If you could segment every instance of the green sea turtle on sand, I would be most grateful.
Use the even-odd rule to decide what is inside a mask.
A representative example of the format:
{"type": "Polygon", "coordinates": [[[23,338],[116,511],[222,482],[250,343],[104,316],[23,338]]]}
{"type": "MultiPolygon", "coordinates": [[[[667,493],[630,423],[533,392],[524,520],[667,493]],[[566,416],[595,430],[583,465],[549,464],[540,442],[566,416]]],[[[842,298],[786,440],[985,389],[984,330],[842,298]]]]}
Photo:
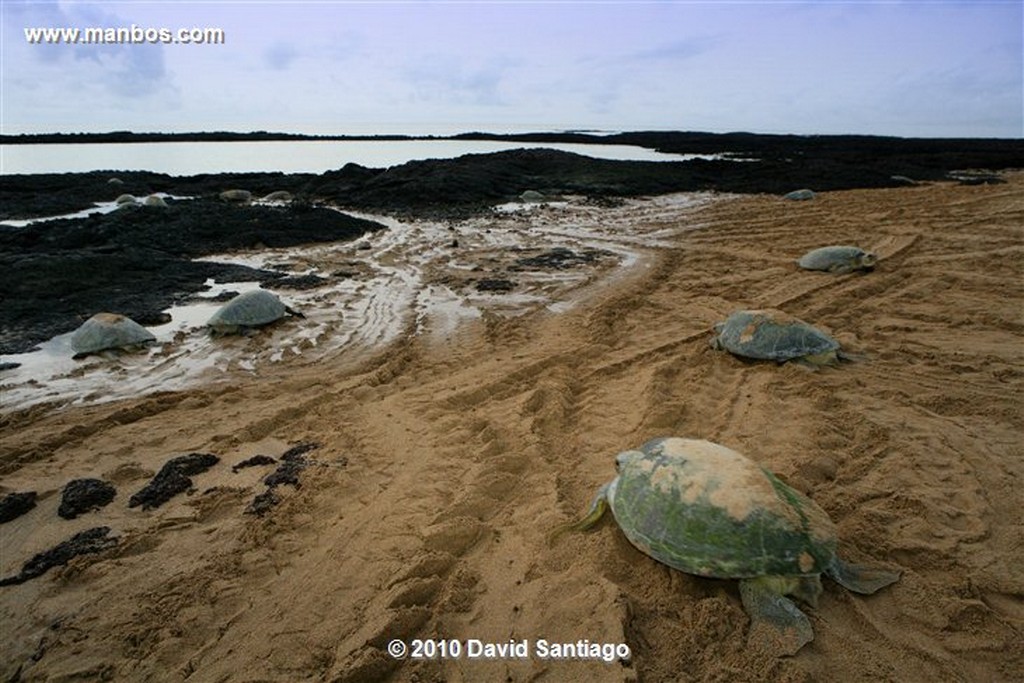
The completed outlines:
{"type": "Polygon", "coordinates": [[[810,200],[815,198],[816,194],[811,190],[806,188],[793,191],[785,194],[783,198],[792,201],[810,200]]]}
{"type": "Polygon", "coordinates": [[[775,309],[744,310],[733,313],[726,320],[715,325],[711,346],[716,349],[724,349],[735,355],[756,360],[773,360],[780,363],[792,360],[811,366],[834,365],[839,359],[852,360],[851,356],[840,351],[840,343],[824,332],[794,317],[775,309]]]}
{"type": "Polygon", "coordinates": [[[821,573],[857,594],[871,594],[899,579],[899,573],[845,562],[837,554],[836,528],[826,513],[810,499],[781,481],[767,469],[729,448],[708,441],[673,437],[650,440],[638,449],[620,453],[616,458],[617,477],[600,487],[585,518],[558,530],[585,530],[597,523],[609,508],[626,538],[643,553],[681,572],[717,579],[738,579],[742,603],[751,620],[749,644],[777,655],[792,655],[815,637],[809,619],[786,595],[791,595],[815,608],[822,590],[821,573]]]}
{"type": "Polygon", "coordinates": [[[238,334],[276,321],[289,314],[299,317],[305,316],[287,306],[274,294],[268,291],[260,289],[238,295],[223,306],[211,317],[207,324],[215,334],[238,334]]]}
{"type": "Polygon", "coordinates": [[[855,246],[836,245],[817,248],[807,253],[799,259],[798,264],[801,268],[809,270],[827,271],[832,273],[843,274],[855,271],[873,271],[877,262],[876,255],[855,246]]]}
{"type": "Polygon", "coordinates": [[[156,340],[155,336],[144,327],[124,315],[102,312],[91,317],[74,332],[71,338],[71,344],[75,358],[112,349],[137,350],[156,340]]]}

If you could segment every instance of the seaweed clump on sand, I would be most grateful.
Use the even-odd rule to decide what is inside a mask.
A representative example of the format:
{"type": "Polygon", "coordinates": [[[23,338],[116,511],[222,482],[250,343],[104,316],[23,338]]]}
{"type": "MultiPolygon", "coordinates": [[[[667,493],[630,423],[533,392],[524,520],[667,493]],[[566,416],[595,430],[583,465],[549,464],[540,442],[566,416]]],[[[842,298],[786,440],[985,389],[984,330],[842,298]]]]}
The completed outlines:
{"type": "Polygon", "coordinates": [[[245,512],[258,516],[262,516],[279,503],[280,499],[275,490],[278,486],[287,484],[296,488],[300,487],[299,475],[310,463],[304,455],[320,445],[314,442],[304,442],[292,447],[281,456],[281,461],[275,471],[264,477],[263,482],[267,487],[264,492],[256,496],[245,512]]]}
{"type": "Polygon", "coordinates": [[[58,515],[65,519],[72,519],[89,511],[101,508],[109,504],[116,495],[116,488],[109,483],[98,479],[89,478],[71,480],[65,486],[62,493],[62,498],[58,510],[58,515]]]}
{"type": "Polygon", "coordinates": [[[33,491],[26,492],[15,492],[5,495],[0,501],[0,523],[5,523],[13,520],[28,512],[36,506],[36,501],[37,493],[33,491]]]}
{"type": "Polygon", "coordinates": [[[0,580],[0,586],[17,585],[42,575],[52,568],[65,565],[74,558],[80,555],[97,553],[117,546],[118,538],[107,538],[111,527],[101,526],[82,531],[52,548],[36,555],[24,563],[19,574],[0,580]]]}
{"type": "Polygon", "coordinates": [[[176,495],[192,488],[193,483],[190,477],[203,472],[219,462],[219,458],[215,455],[207,453],[191,453],[168,460],[161,469],[146,486],[129,499],[129,507],[141,506],[144,511],[158,507],[176,495]]]}
{"type": "Polygon", "coordinates": [[[276,463],[277,461],[272,457],[264,455],[257,455],[239,462],[232,467],[232,471],[236,473],[240,470],[245,468],[276,463]]]}

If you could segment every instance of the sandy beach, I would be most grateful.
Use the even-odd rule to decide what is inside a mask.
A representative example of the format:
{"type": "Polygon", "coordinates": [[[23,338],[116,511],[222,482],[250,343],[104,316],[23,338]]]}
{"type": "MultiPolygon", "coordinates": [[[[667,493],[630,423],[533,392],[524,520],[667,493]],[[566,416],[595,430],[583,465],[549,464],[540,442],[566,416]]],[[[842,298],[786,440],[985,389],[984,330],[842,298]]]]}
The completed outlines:
{"type": "MultiPolygon", "coordinates": [[[[630,267],[574,280],[526,315],[487,309],[431,331],[409,330],[365,353],[297,354],[252,370],[232,366],[219,381],[89,405],[4,409],[0,417],[2,493],[37,491],[37,507],[0,527],[0,578],[14,575],[35,555],[86,529],[108,525],[118,544],[18,585],[0,587],[2,680],[233,681],[1024,681],[1024,173],[1012,172],[1004,184],[968,186],[952,183],[819,193],[813,201],[791,203],[770,195],[716,195],[712,201],[654,211],[637,201],[631,224],[648,239],[630,267]],[[582,515],[598,487],[613,478],[615,454],[667,434],[709,439],[743,452],[816,501],[837,524],[843,557],[902,571],[901,581],[872,596],[853,595],[828,580],[818,608],[805,607],[817,637],[795,657],[775,658],[746,648],[749,625],[735,581],[703,579],[670,570],[635,550],[612,522],[549,542],[551,530],[582,515]],[[831,332],[859,361],[813,372],[798,365],[747,362],[709,347],[711,325],[741,308],[778,308],[831,332]],[[395,638],[530,643],[530,657],[500,659],[394,659],[386,649],[395,638]],[[155,509],[128,508],[128,501],[172,456],[212,452],[220,462],[193,478],[194,488],[155,509]],[[297,486],[277,486],[280,501],[262,516],[245,513],[275,465],[231,468],[256,454],[278,458],[297,444],[312,444],[297,486]],[[818,245],[851,243],[873,250],[881,259],[874,273],[835,275],[797,270],[795,259],[818,245]],[[82,477],[103,478],[118,487],[113,503],[69,521],[56,516],[64,483],[82,477]],[[533,651],[539,641],[628,644],[630,660],[544,659],[533,651]]],[[[452,282],[458,273],[429,274],[425,282],[452,282]]]]}

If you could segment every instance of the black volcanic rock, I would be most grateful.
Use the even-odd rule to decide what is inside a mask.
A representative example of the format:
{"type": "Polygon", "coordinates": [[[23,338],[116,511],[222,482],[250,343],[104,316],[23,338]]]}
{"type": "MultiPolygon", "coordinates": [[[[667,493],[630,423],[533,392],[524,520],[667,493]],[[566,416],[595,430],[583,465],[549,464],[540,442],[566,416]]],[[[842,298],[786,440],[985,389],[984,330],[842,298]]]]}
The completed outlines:
{"type": "Polygon", "coordinates": [[[267,282],[285,277],[280,273],[241,266],[191,260],[202,255],[248,248],[283,247],[307,243],[350,240],[384,228],[379,224],[349,216],[336,211],[302,204],[287,207],[231,206],[210,199],[175,203],[159,210],[136,206],[86,218],[50,221],[0,231],[0,353],[20,353],[55,335],[73,330],[98,311],[113,311],[138,320],[160,320],[161,311],[202,290],[208,278],[267,282]]]}
{"type": "Polygon", "coordinates": [[[129,507],[141,506],[143,510],[149,510],[160,506],[178,494],[190,490],[193,483],[190,477],[203,472],[219,462],[219,458],[213,454],[203,453],[191,453],[168,460],[161,469],[145,487],[131,497],[128,503],[129,507]]]}
{"type": "Polygon", "coordinates": [[[106,506],[113,500],[116,494],[116,489],[109,483],[95,478],[84,478],[70,481],[64,487],[60,504],[58,510],[58,515],[65,519],[73,519],[81,514],[106,506]]]}
{"type": "MultiPolygon", "coordinates": [[[[109,214],[0,230],[0,353],[20,353],[56,334],[70,331],[99,310],[152,320],[163,309],[187,299],[208,278],[267,282],[284,277],[281,273],[189,260],[198,256],[233,250],[349,239],[384,227],[316,207],[315,202],[329,202],[346,208],[432,218],[462,218],[490,211],[495,203],[513,200],[527,189],[553,195],[573,193],[606,203],[625,197],[688,191],[783,194],[799,186],[821,191],[903,186],[900,176],[918,181],[981,182],[971,169],[984,169],[990,176],[1001,169],[1024,168],[1024,139],[935,139],[868,136],[813,136],[640,131],[603,136],[583,133],[544,133],[509,135],[469,133],[451,139],[537,143],[628,144],[675,154],[725,154],[730,158],[653,162],[603,160],[550,149],[526,148],[447,159],[418,160],[381,170],[351,164],[322,174],[230,173],[176,177],[150,172],[106,171],[80,174],[0,175],[0,219],[46,216],[81,210],[126,192],[139,197],[158,192],[199,200],[170,200],[168,208],[129,207],[109,214]],[[242,188],[260,196],[283,189],[296,197],[289,207],[229,206],[215,200],[221,190],[242,188]],[[116,174],[121,184],[108,182],[116,174]]],[[[116,132],[91,136],[6,136],[6,143],[167,140],[416,139],[403,137],[323,138],[272,133],[146,134],[116,132]]],[[[297,280],[301,286],[318,284],[311,280],[297,280]]]]}
{"type": "Polygon", "coordinates": [[[320,445],[313,442],[304,442],[291,447],[280,457],[281,461],[275,471],[265,476],[263,482],[267,487],[263,493],[257,495],[244,512],[262,517],[280,502],[280,498],[274,490],[279,486],[287,484],[296,488],[300,487],[299,475],[310,463],[304,455],[320,445]]]}
{"type": "Polygon", "coordinates": [[[24,564],[19,574],[0,580],[0,586],[17,585],[42,575],[52,568],[65,565],[74,558],[80,555],[97,553],[117,546],[119,540],[107,537],[111,530],[109,527],[103,526],[86,530],[78,533],[49,550],[45,551],[34,556],[24,564]]]}
{"type": "Polygon", "coordinates": [[[33,509],[36,505],[36,501],[37,493],[33,491],[27,492],[14,492],[6,495],[0,499],[0,523],[5,523],[17,518],[33,509]]]}

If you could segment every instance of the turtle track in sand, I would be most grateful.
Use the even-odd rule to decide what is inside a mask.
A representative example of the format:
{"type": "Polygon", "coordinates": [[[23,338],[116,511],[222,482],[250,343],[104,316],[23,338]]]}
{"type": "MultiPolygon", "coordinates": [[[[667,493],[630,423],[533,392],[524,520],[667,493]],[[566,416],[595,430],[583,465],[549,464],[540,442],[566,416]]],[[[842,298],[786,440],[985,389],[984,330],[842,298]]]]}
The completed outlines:
{"type": "Polygon", "coordinates": [[[229,386],[197,390],[51,413],[26,411],[12,425],[16,448],[33,457],[4,462],[7,486],[42,491],[38,508],[5,526],[11,566],[72,528],[55,526],[56,491],[73,476],[108,475],[120,488],[141,485],[170,453],[207,450],[221,456],[221,465],[195,477],[198,491],[142,516],[115,502],[81,523],[111,525],[124,539],[113,555],[89,558],[0,594],[0,618],[13,625],[9,657],[40,655],[22,674],[42,677],[92,671],[131,679],[171,675],[201,679],[391,681],[662,680],[1011,680],[1024,666],[1019,492],[1024,378],[1020,312],[1024,175],[1003,186],[934,186],[828,193],[799,206],[770,197],[736,198],[692,212],[638,206],[635,218],[659,236],[650,258],[567,313],[484,318],[445,339],[408,337],[353,361],[290,362],[229,386]],[[798,658],[768,659],[745,648],[748,623],[734,582],[704,580],[669,570],[638,553],[611,523],[548,544],[549,531],[582,514],[599,485],[613,478],[615,453],[668,433],[715,440],[750,455],[816,501],[838,525],[842,554],[851,560],[894,563],[905,572],[900,582],[872,597],[853,596],[827,582],[818,609],[809,609],[816,639],[798,658]],[[796,366],[746,362],[708,348],[711,325],[737,308],[775,307],[832,331],[867,360],[812,372],[796,366]],[[384,652],[392,638],[627,642],[633,662],[394,660],[384,652]],[[260,452],[276,456],[298,440],[319,442],[298,488],[283,487],[281,504],[259,519],[242,514],[267,470],[229,466],[260,452]],[[841,276],[797,271],[794,259],[814,245],[855,241],[883,256],[874,274],[841,276]],[[47,440],[80,424],[84,430],[60,444],[47,440]]]}

